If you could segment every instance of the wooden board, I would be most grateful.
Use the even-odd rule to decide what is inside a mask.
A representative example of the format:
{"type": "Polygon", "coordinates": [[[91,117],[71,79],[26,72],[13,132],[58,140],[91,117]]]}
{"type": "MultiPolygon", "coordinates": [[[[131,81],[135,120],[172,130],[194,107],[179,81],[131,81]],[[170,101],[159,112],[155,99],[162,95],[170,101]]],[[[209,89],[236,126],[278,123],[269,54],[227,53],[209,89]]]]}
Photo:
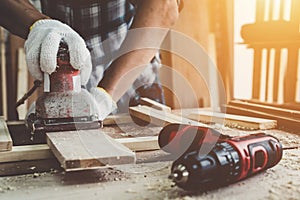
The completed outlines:
{"type": "MultiPolygon", "coordinates": [[[[17,53],[17,70],[18,68],[17,75],[17,81],[18,79],[17,86],[17,100],[21,99],[28,91],[28,69],[26,63],[25,57],[25,53],[23,48],[18,48],[17,53]]],[[[25,101],[23,105],[21,105],[17,108],[19,120],[21,120],[25,119],[27,113],[28,107],[28,101],[25,101]]]]}
{"type": "Polygon", "coordinates": [[[249,116],[254,117],[261,117],[266,118],[273,119],[277,121],[277,127],[281,129],[289,130],[291,132],[299,134],[300,132],[300,128],[299,130],[300,124],[300,120],[295,119],[286,117],[279,116],[264,112],[254,110],[230,105],[226,105],[226,112],[229,113],[233,114],[249,116]]]}
{"type": "Polygon", "coordinates": [[[16,146],[12,147],[12,149],[11,151],[3,152],[0,153],[0,163],[10,162],[29,161],[46,159],[55,158],[48,145],[44,144],[39,144],[41,145],[30,145],[16,146]]]}
{"type": "Polygon", "coordinates": [[[114,165],[134,163],[135,161],[135,155],[132,151],[104,133],[99,130],[76,130],[78,131],[56,132],[46,133],[47,143],[54,154],[63,167],[66,171],[87,169],[96,168],[102,167],[108,165],[114,165]]]}
{"type": "Polygon", "coordinates": [[[0,94],[1,100],[1,110],[0,108],[1,112],[0,115],[3,115],[5,120],[6,118],[7,120],[7,93],[6,68],[6,52],[5,41],[4,30],[1,26],[0,28],[0,57],[1,61],[0,65],[1,85],[1,96],[0,94]]]}
{"type": "MultiPolygon", "coordinates": [[[[32,161],[37,160],[50,159],[55,158],[55,157],[47,144],[42,144],[38,145],[31,145],[13,146],[11,151],[1,152],[0,153],[0,164],[8,162],[32,161]]],[[[150,136],[146,137],[124,138],[122,138],[114,139],[118,142],[122,144],[131,150],[136,152],[143,151],[153,150],[157,150],[159,149],[158,140],[158,136],[150,136]]]]}
{"type": "Polygon", "coordinates": [[[130,114],[137,118],[155,125],[160,126],[164,126],[170,123],[177,123],[193,125],[198,126],[203,126],[207,127],[208,126],[204,124],[184,117],[178,116],[174,114],[167,112],[159,110],[154,109],[147,106],[137,106],[135,107],[130,107],[129,110],[130,114]]]}
{"type": "Polygon", "coordinates": [[[12,150],[12,140],[7,127],[6,123],[4,119],[4,117],[0,116],[0,151],[8,151],[12,150]]]}
{"type": "Polygon", "coordinates": [[[275,115],[287,117],[292,118],[300,119],[300,111],[286,108],[282,108],[269,105],[264,105],[257,103],[240,101],[240,100],[229,101],[229,105],[245,108],[259,111],[264,112],[275,115]]]}
{"type": "Polygon", "coordinates": [[[127,113],[120,113],[122,114],[110,115],[103,120],[103,125],[106,126],[114,125],[119,124],[124,124],[133,123],[133,122],[129,114],[127,113]]]}
{"type": "Polygon", "coordinates": [[[142,97],[141,100],[141,105],[143,105],[151,107],[155,109],[167,112],[171,112],[171,108],[170,107],[163,104],[157,102],[153,100],[148,98],[142,97]]]}
{"type": "Polygon", "coordinates": [[[257,118],[238,115],[227,114],[223,113],[219,113],[208,111],[198,111],[190,114],[189,114],[188,118],[206,123],[209,122],[214,122],[223,124],[227,126],[237,128],[249,130],[255,130],[262,129],[260,130],[271,129],[276,128],[277,122],[276,120],[273,120],[261,118],[257,118]]]}

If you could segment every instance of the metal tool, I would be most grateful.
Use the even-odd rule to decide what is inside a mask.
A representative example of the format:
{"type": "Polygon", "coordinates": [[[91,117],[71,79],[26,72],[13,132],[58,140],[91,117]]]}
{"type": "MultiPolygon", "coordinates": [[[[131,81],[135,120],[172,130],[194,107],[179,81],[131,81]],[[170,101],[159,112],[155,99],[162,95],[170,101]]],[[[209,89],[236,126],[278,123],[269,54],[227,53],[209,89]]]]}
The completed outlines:
{"type": "Polygon", "coordinates": [[[89,93],[81,88],[80,71],[72,67],[70,63],[69,53],[67,44],[65,42],[61,41],[58,51],[57,58],[57,66],[56,71],[49,75],[45,73],[44,76],[44,94],[38,98],[36,102],[36,109],[35,113],[30,114],[27,120],[27,124],[32,133],[61,131],[81,129],[93,129],[102,127],[102,122],[98,121],[98,117],[96,113],[96,106],[89,93]]]}
{"type": "Polygon", "coordinates": [[[274,166],[281,160],[283,147],[275,137],[262,133],[245,136],[232,138],[218,141],[213,148],[208,154],[204,155],[199,154],[199,151],[192,151],[185,154],[175,161],[174,161],[172,165],[170,178],[180,187],[187,190],[202,190],[204,191],[213,188],[226,185],[246,178],[252,175],[274,166]]]}

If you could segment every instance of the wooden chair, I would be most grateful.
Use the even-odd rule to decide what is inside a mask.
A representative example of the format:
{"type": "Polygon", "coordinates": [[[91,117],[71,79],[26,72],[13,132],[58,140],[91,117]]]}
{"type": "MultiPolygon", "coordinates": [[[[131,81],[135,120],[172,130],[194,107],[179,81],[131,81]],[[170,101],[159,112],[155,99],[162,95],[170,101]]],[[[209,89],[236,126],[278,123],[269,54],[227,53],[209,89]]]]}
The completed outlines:
{"type": "Polygon", "coordinates": [[[300,0],[256,0],[256,21],[252,24],[247,24],[242,27],[241,33],[245,44],[254,51],[253,72],[252,98],[267,102],[284,103],[296,102],[297,92],[297,87],[299,62],[298,58],[300,45],[300,34],[299,30],[300,16],[300,0]]]}

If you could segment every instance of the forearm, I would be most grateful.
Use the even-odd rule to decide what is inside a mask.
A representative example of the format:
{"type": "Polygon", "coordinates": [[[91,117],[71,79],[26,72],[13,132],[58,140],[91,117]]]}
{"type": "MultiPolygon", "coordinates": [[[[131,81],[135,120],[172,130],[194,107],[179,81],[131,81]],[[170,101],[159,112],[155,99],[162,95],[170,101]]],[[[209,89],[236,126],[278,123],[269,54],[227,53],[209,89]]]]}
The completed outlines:
{"type": "Polygon", "coordinates": [[[118,101],[138,76],[145,68],[145,67],[151,60],[159,48],[169,28],[173,26],[178,16],[178,7],[177,0],[140,0],[137,2],[138,10],[131,30],[125,39],[121,47],[121,52],[126,53],[114,61],[106,72],[104,77],[99,84],[99,86],[104,88],[112,96],[115,101],[118,101]],[[140,29],[145,28],[147,29],[140,29]],[[158,29],[163,28],[165,29],[158,29]]]}
{"type": "Polygon", "coordinates": [[[19,36],[25,39],[26,39],[27,36],[29,32],[29,27],[36,21],[40,19],[50,18],[41,13],[27,0],[1,0],[0,3],[0,25],[4,27],[10,31],[10,32],[19,36]]]}

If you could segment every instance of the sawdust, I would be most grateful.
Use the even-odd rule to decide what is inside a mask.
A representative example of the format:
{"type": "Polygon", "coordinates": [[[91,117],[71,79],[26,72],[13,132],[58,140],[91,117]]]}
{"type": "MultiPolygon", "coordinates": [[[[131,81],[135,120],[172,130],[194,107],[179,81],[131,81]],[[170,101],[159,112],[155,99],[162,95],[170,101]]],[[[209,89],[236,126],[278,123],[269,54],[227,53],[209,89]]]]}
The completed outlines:
{"type": "MultiPolygon", "coordinates": [[[[185,191],[179,188],[171,181],[167,178],[170,172],[171,162],[162,162],[161,157],[165,155],[159,151],[150,151],[137,154],[138,164],[134,165],[126,165],[104,169],[67,173],[55,170],[48,173],[34,173],[22,176],[4,177],[0,177],[0,199],[41,199],[48,197],[47,199],[103,199],[103,197],[110,199],[162,199],[167,200],[171,199],[182,200],[209,199],[213,200],[226,199],[230,200],[235,199],[251,200],[256,199],[261,200],[300,199],[300,149],[294,149],[285,151],[282,159],[278,165],[261,173],[228,186],[209,191],[203,192],[193,191],[195,192],[185,191]]],[[[269,130],[264,132],[278,138],[285,147],[293,145],[299,145],[300,140],[300,136],[288,134],[282,131],[269,130]]],[[[215,126],[228,135],[240,136],[249,134],[249,131],[239,131],[221,126],[215,126]]],[[[262,131],[251,131],[251,133],[263,132],[262,131]]],[[[113,133],[118,134],[118,130],[113,133]]]]}

